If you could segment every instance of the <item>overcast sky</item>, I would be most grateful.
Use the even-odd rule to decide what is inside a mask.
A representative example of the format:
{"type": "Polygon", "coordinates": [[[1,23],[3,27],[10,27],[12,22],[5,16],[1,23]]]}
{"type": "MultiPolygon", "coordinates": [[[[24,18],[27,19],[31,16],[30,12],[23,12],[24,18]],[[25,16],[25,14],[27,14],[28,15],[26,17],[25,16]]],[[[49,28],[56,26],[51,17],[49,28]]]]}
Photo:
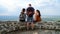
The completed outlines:
{"type": "Polygon", "coordinates": [[[37,9],[40,10],[42,16],[43,15],[60,15],[60,0],[0,0],[0,16],[19,16],[20,13],[22,8],[27,8],[29,3],[32,4],[33,7],[37,10],[37,9]]]}

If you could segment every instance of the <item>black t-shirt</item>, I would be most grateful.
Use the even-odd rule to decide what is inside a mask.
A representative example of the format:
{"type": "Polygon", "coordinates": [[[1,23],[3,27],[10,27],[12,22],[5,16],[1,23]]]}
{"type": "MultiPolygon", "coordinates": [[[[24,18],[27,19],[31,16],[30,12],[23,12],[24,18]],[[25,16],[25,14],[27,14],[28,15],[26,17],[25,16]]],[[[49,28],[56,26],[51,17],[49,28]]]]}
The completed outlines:
{"type": "Polygon", "coordinates": [[[28,16],[30,17],[33,16],[34,12],[35,9],[32,7],[28,7],[27,10],[27,14],[30,14],[28,16]],[[30,13],[30,12],[31,12],[32,13],[30,13]]]}

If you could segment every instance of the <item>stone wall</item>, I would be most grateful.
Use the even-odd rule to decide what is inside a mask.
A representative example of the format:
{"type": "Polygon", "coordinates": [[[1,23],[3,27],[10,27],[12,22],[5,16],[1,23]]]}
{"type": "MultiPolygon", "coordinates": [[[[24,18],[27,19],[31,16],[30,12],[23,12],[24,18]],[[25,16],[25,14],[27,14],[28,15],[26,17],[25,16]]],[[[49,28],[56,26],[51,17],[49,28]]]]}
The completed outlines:
{"type": "MultiPolygon", "coordinates": [[[[7,34],[5,33],[15,31],[18,30],[25,29],[26,27],[26,23],[22,23],[14,22],[7,22],[3,23],[0,23],[0,34],[7,34]]],[[[54,22],[55,23],[51,22],[38,22],[34,24],[35,26],[35,28],[45,29],[49,29],[50,31],[50,29],[55,30],[60,30],[60,25],[59,27],[60,23],[59,25],[60,21],[59,23],[57,22],[58,23],[54,22]]]]}

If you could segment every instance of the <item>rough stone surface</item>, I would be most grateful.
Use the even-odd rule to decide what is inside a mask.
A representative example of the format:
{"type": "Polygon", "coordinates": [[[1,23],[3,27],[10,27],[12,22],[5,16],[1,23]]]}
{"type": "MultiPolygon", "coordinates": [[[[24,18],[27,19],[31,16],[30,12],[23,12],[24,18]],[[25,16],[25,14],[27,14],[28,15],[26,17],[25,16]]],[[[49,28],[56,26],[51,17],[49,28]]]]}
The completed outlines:
{"type": "MultiPolygon", "coordinates": [[[[8,21],[4,23],[0,23],[0,34],[2,34],[2,33],[4,34],[8,32],[12,32],[13,31],[24,29],[26,28],[26,23],[19,23],[14,21],[8,21]],[[4,32],[4,33],[3,32],[4,32]]],[[[39,23],[37,22],[37,23],[35,23],[35,28],[40,28],[40,29],[48,29],[48,30],[60,30],[60,27],[58,23],[57,24],[52,22],[47,22],[47,23],[46,22],[40,22],[39,23]]]]}

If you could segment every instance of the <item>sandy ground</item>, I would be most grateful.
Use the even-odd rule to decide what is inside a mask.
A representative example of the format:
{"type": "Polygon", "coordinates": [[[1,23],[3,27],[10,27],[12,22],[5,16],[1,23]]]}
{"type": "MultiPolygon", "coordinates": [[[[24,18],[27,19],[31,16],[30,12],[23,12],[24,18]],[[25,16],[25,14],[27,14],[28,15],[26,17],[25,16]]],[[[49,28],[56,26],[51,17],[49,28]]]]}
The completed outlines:
{"type": "Polygon", "coordinates": [[[50,30],[42,30],[38,29],[40,30],[34,30],[22,31],[18,31],[7,33],[8,34],[60,34],[60,31],[50,30]]]}

